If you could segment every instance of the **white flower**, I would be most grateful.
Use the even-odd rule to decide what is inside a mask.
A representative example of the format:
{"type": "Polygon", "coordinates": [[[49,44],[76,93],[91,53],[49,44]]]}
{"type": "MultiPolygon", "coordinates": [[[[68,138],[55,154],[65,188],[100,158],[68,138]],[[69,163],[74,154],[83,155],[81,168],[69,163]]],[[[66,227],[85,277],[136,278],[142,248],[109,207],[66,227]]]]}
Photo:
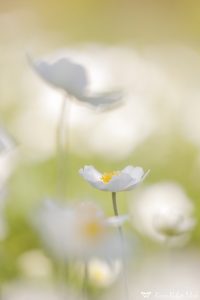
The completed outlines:
{"type": "Polygon", "coordinates": [[[71,300],[76,300],[80,299],[75,291],[73,291],[69,288],[65,287],[62,286],[64,285],[60,285],[56,287],[48,283],[43,282],[39,281],[21,280],[16,280],[2,287],[1,299],[4,300],[66,300],[64,299],[71,300]]]}
{"type": "Polygon", "coordinates": [[[0,240],[3,240],[6,236],[8,232],[6,219],[5,212],[6,200],[7,194],[7,190],[5,188],[1,188],[0,191],[0,240]]]}
{"type": "Polygon", "coordinates": [[[117,260],[109,262],[106,261],[98,258],[92,258],[88,263],[88,275],[90,282],[97,286],[102,287],[106,287],[110,285],[116,280],[120,273],[122,266],[121,261],[117,260]]]}
{"type": "Polygon", "coordinates": [[[140,167],[136,167],[128,166],[122,170],[120,171],[115,171],[104,173],[103,174],[99,172],[92,166],[85,166],[85,167],[79,170],[79,174],[87,181],[93,186],[98,189],[101,190],[113,192],[127,191],[132,189],[137,185],[145,178],[148,173],[148,172],[144,173],[144,170],[140,167]]]}
{"type": "Polygon", "coordinates": [[[155,184],[146,188],[135,197],[134,194],[134,199],[130,199],[130,207],[131,217],[130,219],[135,227],[142,233],[161,243],[168,241],[170,246],[182,245],[188,240],[189,234],[195,225],[195,221],[193,217],[193,205],[191,201],[187,196],[181,186],[171,182],[162,182],[164,183],[155,184]]]}
{"type": "Polygon", "coordinates": [[[16,149],[16,145],[13,138],[8,134],[4,128],[0,127],[0,187],[3,187],[6,183],[7,180],[10,176],[15,166],[16,160],[16,156],[17,152],[16,149]]]}
{"type": "Polygon", "coordinates": [[[57,88],[65,91],[69,95],[78,100],[89,104],[94,107],[109,107],[119,102],[122,97],[122,93],[118,91],[102,93],[103,94],[93,94],[88,91],[89,83],[86,69],[81,65],[73,62],[69,59],[65,57],[60,57],[52,62],[41,60],[33,61],[30,57],[29,59],[30,63],[38,74],[46,81],[57,88]]]}
{"type": "Polygon", "coordinates": [[[29,278],[39,278],[43,279],[45,278],[47,279],[51,277],[53,273],[53,266],[51,260],[46,256],[44,254],[41,250],[35,249],[34,250],[30,250],[26,252],[19,256],[17,263],[18,267],[22,274],[29,278]]]}
{"type": "Polygon", "coordinates": [[[191,217],[186,217],[186,216],[176,212],[177,213],[172,213],[171,212],[170,217],[168,213],[162,213],[159,215],[157,217],[154,225],[157,230],[159,233],[167,238],[170,237],[177,237],[181,235],[185,234],[191,231],[194,227],[196,223],[194,219],[191,217]]]}
{"type": "Polygon", "coordinates": [[[5,209],[7,194],[6,185],[7,181],[12,174],[16,163],[17,154],[16,145],[13,138],[8,134],[4,128],[0,127],[0,240],[5,238],[7,233],[7,227],[5,215],[5,209]]]}
{"type": "Polygon", "coordinates": [[[59,205],[56,202],[50,201],[45,202],[43,206],[34,218],[35,225],[45,243],[54,256],[61,260],[66,260],[70,258],[87,259],[90,257],[95,255],[101,257],[108,258],[118,256],[121,254],[120,241],[117,235],[112,228],[107,222],[102,210],[92,202],[83,202],[80,204],[75,206],[59,205]]]}
{"type": "Polygon", "coordinates": [[[119,216],[113,216],[108,218],[107,221],[108,224],[114,227],[121,227],[125,222],[129,220],[129,216],[127,215],[121,215],[119,216]]]}

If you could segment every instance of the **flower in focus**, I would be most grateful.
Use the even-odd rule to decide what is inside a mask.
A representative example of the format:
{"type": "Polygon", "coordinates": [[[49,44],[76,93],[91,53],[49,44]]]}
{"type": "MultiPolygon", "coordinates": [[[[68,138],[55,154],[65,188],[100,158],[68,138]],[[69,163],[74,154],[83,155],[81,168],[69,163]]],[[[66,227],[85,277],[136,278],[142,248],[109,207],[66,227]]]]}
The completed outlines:
{"type": "Polygon", "coordinates": [[[126,191],[131,190],[136,186],[145,178],[148,173],[148,172],[145,173],[143,169],[140,167],[136,167],[128,166],[122,170],[120,171],[115,171],[104,173],[103,174],[99,172],[92,166],[85,166],[85,167],[79,170],[79,174],[94,187],[100,190],[115,192],[126,191]]]}
{"type": "Polygon", "coordinates": [[[53,62],[43,60],[39,60],[33,61],[30,57],[29,60],[33,67],[38,74],[46,81],[57,88],[64,90],[67,94],[76,99],[82,102],[87,103],[94,107],[99,107],[106,108],[118,103],[122,97],[122,93],[118,91],[102,93],[103,94],[93,94],[89,92],[89,81],[87,75],[87,71],[84,66],[73,62],[69,59],[65,57],[56,58],[53,62]]]}
{"type": "Polygon", "coordinates": [[[40,234],[44,242],[50,250],[58,259],[65,260],[70,258],[87,259],[92,256],[102,257],[107,258],[112,257],[112,258],[121,254],[120,241],[105,218],[102,210],[92,202],[83,202],[80,204],[75,206],[59,205],[53,201],[50,200],[45,202],[43,206],[38,212],[36,217],[34,217],[34,223],[40,234]]]}
{"type": "Polygon", "coordinates": [[[139,231],[160,242],[169,242],[169,245],[182,245],[188,240],[189,234],[194,227],[195,221],[192,215],[193,213],[193,205],[191,201],[187,196],[180,186],[174,183],[169,183],[165,182],[163,183],[155,184],[147,188],[143,191],[139,193],[136,199],[130,201],[131,220],[133,224],[139,231]]]}

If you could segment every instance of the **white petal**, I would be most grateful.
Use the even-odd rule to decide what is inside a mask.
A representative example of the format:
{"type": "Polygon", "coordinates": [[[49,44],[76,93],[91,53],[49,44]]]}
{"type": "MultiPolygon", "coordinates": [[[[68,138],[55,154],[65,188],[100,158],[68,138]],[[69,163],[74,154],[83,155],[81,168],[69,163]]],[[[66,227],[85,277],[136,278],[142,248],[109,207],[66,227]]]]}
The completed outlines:
{"type": "Polygon", "coordinates": [[[116,176],[113,176],[111,180],[106,184],[106,190],[113,192],[119,192],[125,190],[126,190],[127,187],[133,183],[133,180],[130,175],[120,172],[120,174],[116,176]]]}
{"type": "Polygon", "coordinates": [[[63,57],[59,59],[52,63],[45,61],[32,61],[31,63],[34,68],[39,75],[45,80],[49,83],[55,86],[64,90],[68,93],[73,95],[82,94],[85,90],[88,84],[88,81],[86,71],[84,67],[78,64],[74,63],[68,59],[63,57]]]}
{"type": "Polygon", "coordinates": [[[132,178],[133,179],[131,183],[126,189],[127,191],[131,190],[142,181],[145,179],[148,174],[149,174],[150,170],[148,170],[145,174],[144,171],[141,167],[135,167],[129,166],[122,170],[123,173],[129,173],[132,178]]]}
{"type": "Polygon", "coordinates": [[[196,221],[192,218],[185,219],[187,218],[185,218],[183,222],[180,224],[178,229],[180,233],[186,233],[190,231],[195,227],[196,223],[196,221]]]}
{"type": "Polygon", "coordinates": [[[107,108],[113,107],[115,105],[120,103],[123,95],[122,94],[121,92],[111,92],[109,93],[97,95],[92,95],[88,96],[86,95],[78,97],[78,96],[76,97],[80,100],[84,102],[86,102],[95,107],[102,107],[102,109],[107,108]]]}
{"type": "Polygon", "coordinates": [[[93,166],[83,166],[85,167],[79,170],[79,174],[86,180],[92,183],[93,182],[99,181],[102,175],[101,173],[96,170],[93,166]]]}
{"type": "Polygon", "coordinates": [[[122,170],[122,173],[129,174],[133,179],[137,180],[142,178],[144,174],[144,170],[140,167],[127,166],[127,167],[122,170]]]}
{"type": "Polygon", "coordinates": [[[129,219],[128,215],[119,215],[121,216],[116,216],[110,217],[107,219],[107,223],[112,226],[117,227],[122,226],[124,223],[125,222],[129,219]]]}
{"type": "Polygon", "coordinates": [[[101,180],[94,182],[90,182],[91,185],[97,189],[104,191],[108,191],[107,184],[106,184],[102,181],[101,180]]]}

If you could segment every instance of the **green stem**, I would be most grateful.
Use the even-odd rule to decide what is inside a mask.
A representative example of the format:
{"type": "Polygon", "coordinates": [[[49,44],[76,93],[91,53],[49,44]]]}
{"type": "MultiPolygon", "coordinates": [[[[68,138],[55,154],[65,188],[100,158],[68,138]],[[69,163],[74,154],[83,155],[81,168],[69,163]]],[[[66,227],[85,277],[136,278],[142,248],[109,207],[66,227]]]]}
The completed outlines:
{"type": "MultiPolygon", "coordinates": [[[[118,209],[116,196],[116,192],[112,192],[112,201],[114,213],[114,214],[117,218],[119,215],[118,209]]],[[[123,246],[124,242],[124,237],[122,227],[123,226],[119,226],[118,229],[122,244],[123,246]]]]}
{"type": "Polygon", "coordinates": [[[66,140],[66,128],[65,123],[66,111],[66,107],[67,99],[64,97],[62,100],[61,107],[56,134],[56,138],[57,158],[57,196],[62,200],[65,196],[65,192],[66,180],[65,176],[66,170],[66,151],[65,147],[66,143],[65,138],[66,140]]]}
{"type": "MultiPolygon", "coordinates": [[[[121,242],[121,244],[122,248],[121,248],[123,263],[123,272],[124,282],[125,292],[126,300],[129,300],[129,296],[128,281],[126,269],[126,262],[124,256],[124,243],[125,241],[123,232],[122,227],[123,226],[119,226],[118,229],[121,242]]],[[[114,214],[117,218],[119,216],[118,207],[117,205],[116,192],[112,192],[112,201],[114,214]]]]}
{"type": "Polygon", "coordinates": [[[88,289],[88,264],[86,261],[84,264],[83,283],[82,289],[84,300],[88,299],[89,298],[88,289]]]}

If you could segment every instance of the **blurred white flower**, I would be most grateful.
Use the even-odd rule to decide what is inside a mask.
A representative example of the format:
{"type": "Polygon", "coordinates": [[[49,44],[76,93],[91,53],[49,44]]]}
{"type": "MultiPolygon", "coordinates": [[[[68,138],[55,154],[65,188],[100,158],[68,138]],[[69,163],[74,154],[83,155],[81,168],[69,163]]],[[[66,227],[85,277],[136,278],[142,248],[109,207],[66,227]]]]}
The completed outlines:
{"type": "Polygon", "coordinates": [[[172,237],[176,237],[189,232],[194,228],[196,222],[195,221],[191,216],[191,218],[187,217],[176,212],[177,213],[171,213],[170,218],[167,213],[162,213],[159,215],[157,217],[154,225],[158,232],[162,235],[167,238],[172,237]]]}
{"type": "Polygon", "coordinates": [[[107,223],[111,225],[112,226],[117,227],[121,227],[128,219],[129,221],[129,219],[128,215],[121,215],[119,216],[114,216],[110,217],[107,219],[107,223]]]}
{"type": "Polygon", "coordinates": [[[79,170],[79,174],[94,187],[100,190],[108,191],[113,192],[117,192],[130,190],[132,189],[142,181],[148,173],[148,172],[144,173],[143,169],[140,167],[136,167],[128,166],[123,169],[124,170],[118,171],[113,171],[101,174],[101,173],[96,170],[93,166],[85,166],[85,167],[79,170]]]}
{"type": "MultiPolygon", "coordinates": [[[[169,256],[165,253],[156,251],[153,255],[149,252],[144,255],[141,260],[134,269],[132,273],[130,271],[129,275],[130,299],[145,299],[146,294],[146,299],[157,300],[175,300],[179,299],[184,300],[194,299],[199,300],[200,298],[199,280],[200,272],[200,261],[199,250],[189,249],[188,248],[175,251],[171,251],[169,256]]],[[[101,300],[108,300],[112,299],[119,300],[124,299],[121,295],[123,291],[123,287],[118,280],[118,285],[115,285],[111,292],[104,296],[101,300]]]]}
{"type": "Polygon", "coordinates": [[[5,188],[1,188],[0,193],[0,240],[3,240],[6,236],[8,231],[7,226],[7,224],[5,216],[5,208],[7,192],[5,188]]]}
{"type": "Polygon", "coordinates": [[[102,210],[92,202],[83,202],[79,205],[73,206],[62,205],[49,200],[45,202],[43,206],[34,218],[34,222],[45,243],[58,259],[65,260],[72,258],[88,259],[90,257],[95,255],[101,257],[108,258],[117,256],[121,254],[120,249],[120,241],[117,236],[107,222],[102,210]]]}
{"type": "Polygon", "coordinates": [[[16,145],[13,138],[8,134],[4,128],[0,127],[0,239],[4,239],[7,233],[7,228],[6,221],[4,215],[5,206],[6,202],[7,191],[6,190],[6,184],[13,171],[16,164],[17,153],[16,149],[16,145]]]}
{"type": "Polygon", "coordinates": [[[155,184],[146,188],[141,192],[139,192],[135,199],[130,199],[131,220],[134,226],[142,233],[160,242],[164,242],[168,241],[170,245],[183,245],[188,239],[189,235],[188,235],[195,225],[195,221],[192,215],[193,211],[193,205],[191,201],[180,186],[174,183],[162,182],[164,183],[155,184]]]}
{"type": "MultiPolygon", "coordinates": [[[[175,103],[175,99],[171,97],[169,83],[161,66],[145,57],[141,52],[133,48],[127,47],[120,45],[112,47],[103,45],[93,44],[87,44],[76,47],[72,47],[61,50],[57,57],[69,57],[72,61],[84,66],[86,66],[89,84],[88,89],[94,94],[104,91],[120,90],[125,91],[126,99],[120,107],[112,111],[112,118],[109,112],[102,114],[97,114],[86,105],[78,105],[78,101],[74,101],[70,103],[70,126],[73,133],[70,137],[70,148],[81,156],[88,156],[92,153],[110,160],[124,159],[128,156],[157,130],[160,117],[160,111],[158,112],[158,99],[163,99],[163,94],[167,101],[162,101],[162,108],[165,103],[175,103]],[[107,152],[112,152],[112,157],[108,157],[107,152]],[[88,140],[88,132],[90,132],[90,137],[88,140]],[[153,106],[156,100],[156,107],[153,106]]],[[[26,94],[22,100],[22,104],[19,109],[12,122],[12,130],[17,138],[23,146],[22,150],[25,150],[31,159],[45,159],[49,156],[54,154],[55,148],[54,138],[51,134],[55,129],[60,112],[62,98],[58,89],[50,89],[48,85],[42,84],[35,74],[30,74],[30,68],[26,68],[23,73],[23,90],[26,89],[26,94]],[[44,141],[43,137],[44,135],[48,137],[44,141]],[[29,123],[28,127],[25,125],[29,123]]],[[[166,108],[161,120],[170,120],[166,116],[166,108]]],[[[17,99],[14,95],[12,99],[17,99]]],[[[8,61],[5,67],[7,68],[8,61]]]]}
{"type": "Polygon", "coordinates": [[[89,83],[87,75],[87,71],[84,66],[73,62],[69,59],[65,57],[58,57],[52,62],[43,60],[33,61],[29,58],[31,64],[37,73],[45,80],[49,83],[57,88],[64,90],[67,94],[76,99],[82,102],[87,103],[94,107],[101,107],[105,108],[117,103],[122,99],[122,93],[118,91],[112,92],[108,92],[100,94],[96,94],[92,93],[88,90],[89,83]]]}
{"type": "Polygon", "coordinates": [[[1,293],[1,299],[4,300],[66,300],[64,299],[72,300],[76,300],[81,299],[78,296],[69,289],[65,288],[65,290],[62,285],[60,288],[56,288],[50,285],[45,284],[41,284],[41,281],[39,284],[28,281],[17,281],[9,284],[5,285],[5,287],[3,286],[1,293]]]}
{"type": "Polygon", "coordinates": [[[7,180],[10,176],[11,175],[15,165],[16,161],[16,145],[13,138],[6,132],[4,128],[0,127],[0,187],[3,187],[6,183],[7,180]]]}
{"type": "Polygon", "coordinates": [[[19,268],[23,274],[24,275],[28,277],[35,278],[42,278],[40,279],[52,277],[53,272],[53,268],[51,260],[46,256],[44,254],[41,250],[31,250],[24,253],[19,257],[17,262],[19,268]]]}
{"type": "Polygon", "coordinates": [[[106,261],[98,258],[94,258],[88,261],[88,273],[89,281],[93,284],[100,287],[105,287],[109,286],[116,280],[120,273],[122,266],[121,261],[117,260],[109,262],[106,261]]]}

